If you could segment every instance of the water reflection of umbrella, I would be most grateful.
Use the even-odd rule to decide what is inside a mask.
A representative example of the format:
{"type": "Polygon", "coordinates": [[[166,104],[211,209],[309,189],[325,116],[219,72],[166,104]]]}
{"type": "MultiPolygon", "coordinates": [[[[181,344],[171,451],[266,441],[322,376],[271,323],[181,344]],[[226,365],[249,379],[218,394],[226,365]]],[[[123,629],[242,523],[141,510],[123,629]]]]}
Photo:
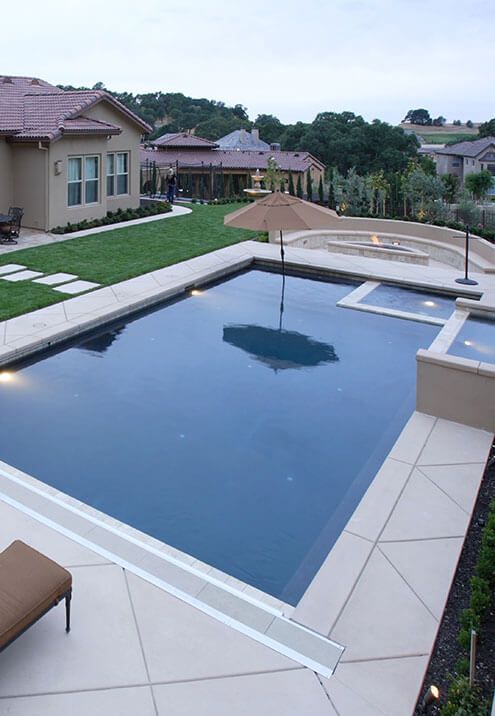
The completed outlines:
{"type": "Polygon", "coordinates": [[[229,214],[224,217],[224,225],[262,231],[279,231],[282,263],[282,270],[284,270],[284,251],[282,231],[286,230],[293,231],[309,229],[327,229],[338,228],[342,220],[334,211],[287,194],[277,191],[249,205],[229,214]]]}
{"type": "Polygon", "coordinates": [[[306,335],[293,331],[265,327],[254,324],[232,324],[223,327],[223,340],[245,351],[255,358],[277,371],[279,369],[313,367],[326,363],[335,362],[339,360],[332,345],[314,339],[306,335]]]}

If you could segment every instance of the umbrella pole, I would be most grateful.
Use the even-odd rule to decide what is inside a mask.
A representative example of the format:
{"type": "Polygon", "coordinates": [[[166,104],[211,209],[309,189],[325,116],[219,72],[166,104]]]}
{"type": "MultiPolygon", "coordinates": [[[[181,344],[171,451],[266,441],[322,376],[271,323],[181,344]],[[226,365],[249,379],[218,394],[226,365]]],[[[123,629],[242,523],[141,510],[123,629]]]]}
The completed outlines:
{"type": "Polygon", "coordinates": [[[284,256],[284,252],[283,239],[282,230],[280,230],[280,243],[281,253],[282,269],[282,273],[285,274],[284,256]]]}

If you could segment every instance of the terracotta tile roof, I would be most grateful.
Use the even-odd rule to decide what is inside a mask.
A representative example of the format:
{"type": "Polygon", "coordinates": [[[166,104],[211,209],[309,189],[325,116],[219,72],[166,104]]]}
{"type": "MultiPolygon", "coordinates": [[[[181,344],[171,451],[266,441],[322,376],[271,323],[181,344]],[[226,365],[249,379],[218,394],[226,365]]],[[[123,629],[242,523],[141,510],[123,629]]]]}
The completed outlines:
{"type": "Polygon", "coordinates": [[[477,140],[460,142],[455,144],[438,149],[435,152],[436,154],[451,155],[476,158],[481,152],[485,150],[491,145],[495,145],[495,136],[482,138],[477,140]]]}
{"type": "Polygon", "coordinates": [[[83,112],[101,101],[109,102],[138,125],[145,132],[151,131],[151,127],[105,92],[98,90],[76,91],[65,91],[36,78],[15,77],[9,78],[2,77],[0,81],[0,133],[10,135],[13,141],[52,140],[62,137],[65,132],[75,134],[114,134],[122,132],[119,126],[83,117],[83,112]]]}
{"type": "Polygon", "coordinates": [[[208,152],[202,151],[195,152],[191,151],[171,150],[161,151],[141,148],[141,162],[154,161],[160,166],[168,166],[178,161],[179,167],[196,168],[203,166],[209,167],[210,163],[216,167],[221,166],[225,169],[266,170],[269,157],[274,157],[280,170],[284,171],[305,172],[311,165],[324,168],[323,164],[308,152],[268,151],[246,151],[214,149],[208,152]]]}
{"type": "Polygon", "coordinates": [[[180,133],[167,133],[155,140],[152,144],[159,147],[190,148],[206,149],[213,148],[219,146],[214,142],[201,137],[197,137],[187,132],[182,132],[180,133]]]}

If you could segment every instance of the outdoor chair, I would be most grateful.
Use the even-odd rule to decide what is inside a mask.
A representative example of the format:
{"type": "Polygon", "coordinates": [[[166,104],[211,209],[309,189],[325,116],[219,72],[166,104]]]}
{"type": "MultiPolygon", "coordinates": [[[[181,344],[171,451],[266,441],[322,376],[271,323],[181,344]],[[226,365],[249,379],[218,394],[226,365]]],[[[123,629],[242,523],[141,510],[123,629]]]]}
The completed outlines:
{"type": "Polygon", "coordinates": [[[65,598],[66,612],[66,632],[70,632],[70,608],[72,589],[72,576],[68,571],[50,559],[19,540],[16,540],[0,554],[0,652],[8,646],[53,607],[65,598]]]}
{"type": "Polygon", "coordinates": [[[0,243],[10,243],[17,244],[16,240],[19,236],[20,232],[22,218],[24,213],[22,208],[18,207],[9,207],[8,221],[3,221],[0,227],[0,243]]]}

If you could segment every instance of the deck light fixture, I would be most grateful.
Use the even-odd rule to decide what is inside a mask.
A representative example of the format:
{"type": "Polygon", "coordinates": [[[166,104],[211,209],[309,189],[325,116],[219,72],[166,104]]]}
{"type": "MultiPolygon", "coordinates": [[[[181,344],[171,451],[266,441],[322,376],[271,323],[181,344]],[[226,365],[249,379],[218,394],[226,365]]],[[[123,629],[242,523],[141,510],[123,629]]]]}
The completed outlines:
{"type": "Polygon", "coordinates": [[[191,292],[191,296],[198,296],[202,295],[202,291],[198,289],[192,289],[191,292]]]}
{"type": "Polygon", "coordinates": [[[12,372],[6,371],[1,371],[0,374],[0,382],[3,383],[11,382],[13,379],[14,375],[12,372]]]}
{"type": "Polygon", "coordinates": [[[421,704],[421,713],[428,713],[429,707],[438,701],[440,697],[440,691],[436,685],[430,685],[423,698],[421,704]]]}

